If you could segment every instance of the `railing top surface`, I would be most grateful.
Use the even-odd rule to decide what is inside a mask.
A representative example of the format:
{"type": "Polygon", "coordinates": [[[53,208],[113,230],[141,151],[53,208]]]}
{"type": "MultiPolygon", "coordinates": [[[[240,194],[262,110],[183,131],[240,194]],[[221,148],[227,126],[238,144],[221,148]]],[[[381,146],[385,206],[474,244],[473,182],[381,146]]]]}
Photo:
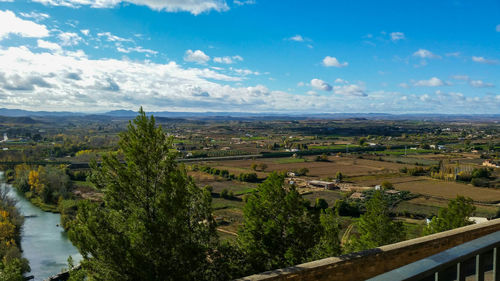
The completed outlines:
{"type": "Polygon", "coordinates": [[[413,280],[417,277],[425,277],[434,272],[448,268],[459,262],[462,262],[471,258],[478,254],[480,254],[492,249],[500,245],[500,231],[498,231],[449,249],[442,252],[415,262],[393,270],[369,279],[369,281],[402,280],[413,280]]]}

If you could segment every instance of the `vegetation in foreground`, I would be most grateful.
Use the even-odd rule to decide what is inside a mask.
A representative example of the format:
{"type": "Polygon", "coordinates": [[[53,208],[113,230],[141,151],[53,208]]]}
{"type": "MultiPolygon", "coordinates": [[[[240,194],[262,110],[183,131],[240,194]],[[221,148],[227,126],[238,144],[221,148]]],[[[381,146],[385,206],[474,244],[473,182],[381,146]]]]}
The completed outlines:
{"type": "Polygon", "coordinates": [[[24,218],[16,209],[16,202],[11,198],[7,196],[7,190],[1,187],[0,192],[0,281],[23,281],[24,279],[23,274],[30,271],[28,261],[22,257],[20,246],[20,234],[24,218]]]}
{"type": "MultiPolygon", "coordinates": [[[[341,247],[339,215],[340,207],[333,209],[319,199],[314,207],[303,199],[294,186],[283,184],[284,175],[273,173],[254,191],[248,194],[243,211],[244,219],[235,243],[219,242],[212,215],[210,190],[196,187],[183,166],[175,162],[175,153],[169,150],[172,141],[162,131],[161,127],[156,127],[154,117],[148,118],[142,110],[139,116],[130,124],[127,131],[121,134],[119,154],[105,155],[101,166],[93,165],[92,181],[105,194],[102,204],[83,200],[78,203],[75,219],[70,222],[70,238],[83,255],[82,270],[89,280],[225,280],[263,271],[292,265],[338,254],[348,251],[366,249],[400,241],[406,237],[403,224],[392,220],[383,191],[375,191],[366,205],[366,213],[357,221],[358,233],[349,237],[348,247],[341,247]]],[[[445,221],[450,220],[466,221],[470,212],[461,213],[442,211],[436,220],[445,225],[454,225],[445,221]]],[[[470,206],[470,202],[457,198],[458,205],[470,206]]]]}

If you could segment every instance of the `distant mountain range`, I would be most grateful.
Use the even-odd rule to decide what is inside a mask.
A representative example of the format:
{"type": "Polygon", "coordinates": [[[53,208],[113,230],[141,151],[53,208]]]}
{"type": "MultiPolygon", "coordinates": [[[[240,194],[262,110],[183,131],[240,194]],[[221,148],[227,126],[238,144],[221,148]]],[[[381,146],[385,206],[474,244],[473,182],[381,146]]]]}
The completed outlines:
{"type": "MultiPolygon", "coordinates": [[[[399,114],[377,113],[320,113],[316,114],[308,113],[257,113],[235,112],[174,112],[162,111],[160,112],[148,112],[148,115],[154,115],[155,117],[176,118],[221,118],[225,119],[236,118],[264,118],[268,119],[277,118],[297,118],[301,119],[306,118],[329,119],[350,119],[391,120],[479,120],[487,120],[500,121],[500,114],[412,114],[399,114]]],[[[11,117],[66,117],[103,116],[123,118],[132,118],[137,115],[137,111],[127,110],[117,110],[101,113],[86,113],[62,111],[31,111],[19,109],[14,109],[0,108],[0,116],[11,117]]]]}

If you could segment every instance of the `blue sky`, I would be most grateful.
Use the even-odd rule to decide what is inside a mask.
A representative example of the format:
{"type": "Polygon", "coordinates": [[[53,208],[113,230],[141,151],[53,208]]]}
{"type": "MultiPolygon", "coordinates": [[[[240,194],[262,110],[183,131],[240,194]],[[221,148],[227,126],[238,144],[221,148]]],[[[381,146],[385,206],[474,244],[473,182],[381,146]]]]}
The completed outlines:
{"type": "Polygon", "coordinates": [[[0,0],[0,107],[39,110],[97,112],[118,109],[136,109],[142,105],[147,111],[211,111],[313,113],[328,112],[447,113],[500,113],[500,4],[498,0],[464,1],[379,1],[177,0],[38,0],[18,1],[0,0]]]}

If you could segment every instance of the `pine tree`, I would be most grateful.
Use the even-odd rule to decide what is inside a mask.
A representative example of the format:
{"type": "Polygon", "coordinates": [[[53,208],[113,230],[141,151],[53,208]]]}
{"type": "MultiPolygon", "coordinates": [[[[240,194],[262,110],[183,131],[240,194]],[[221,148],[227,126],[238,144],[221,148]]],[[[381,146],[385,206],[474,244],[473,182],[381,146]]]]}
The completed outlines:
{"type": "Polygon", "coordinates": [[[357,224],[357,229],[359,236],[353,240],[350,246],[353,250],[357,251],[374,248],[385,245],[395,243],[401,241],[405,238],[406,234],[403,224],[401,222],[393,221],[390,216],[388,202],[384,199],[382,191],[378,190],[375,191],[373,197],[366,203],[366,213],[361,216],[357,224]]]}
{"type": "Polygon", "coordinates": [[[307,261],[317,240],[317,223],[307,209],[304,200],[293,186],[288,189],[283,186],[284,176],[273,173],[258,187],[257,192],[250,195],[244,208],[244,224],[238,235],[238,244],[252,268],[254,272],[259,272],[297,264],[307,261]]]}
{"type": "Polygon", "coordinates": [[[447,208],[440,209],[437,217],[434,217],[426,229],[424,234],[431,234],[448,230],[468,225],[473,223],[468,219],[472,215],[475,210],[475,207],[471,198],[466,198],[462,196],[457,196],[457,198],[449,202],[447,208]]]}
{"type": "Polygon", "coordinates": [[[320,224],[321,228],[319,233],[320,237],[318,242],[313,250],[313,258],[314,260],[330,257],[337,256],[341,254],[341,246],[339,234],[340,232],[340,226],[338,214],[334,212],[331,208],[325,210],[321,210],[320,220],[320,224]]]}
{"type": "Polygon", "coordinates": [[[94,184],[104,192],[104,202],[100,204],[87,201],[80,201],[75,221],[71,223],[69,237],[78,248],[84,258],[82,266],[92,280],[205,280],[204,272],[209,265],[207,256],[214,243],[216,235],[211,212],[211,198],[209,193],[196,187],[182,166],[178,166],[175,160],[176,154],[168,151],[172,146],[172,139],[167,137],[160,127],[156,127],[154,117],[148,118],[141,108],[138,116],[128,126],[128,130],[120,135],[119,146],[119,153],[104,156],[101,167],[93,164],[91,177],[94,184]]]}

